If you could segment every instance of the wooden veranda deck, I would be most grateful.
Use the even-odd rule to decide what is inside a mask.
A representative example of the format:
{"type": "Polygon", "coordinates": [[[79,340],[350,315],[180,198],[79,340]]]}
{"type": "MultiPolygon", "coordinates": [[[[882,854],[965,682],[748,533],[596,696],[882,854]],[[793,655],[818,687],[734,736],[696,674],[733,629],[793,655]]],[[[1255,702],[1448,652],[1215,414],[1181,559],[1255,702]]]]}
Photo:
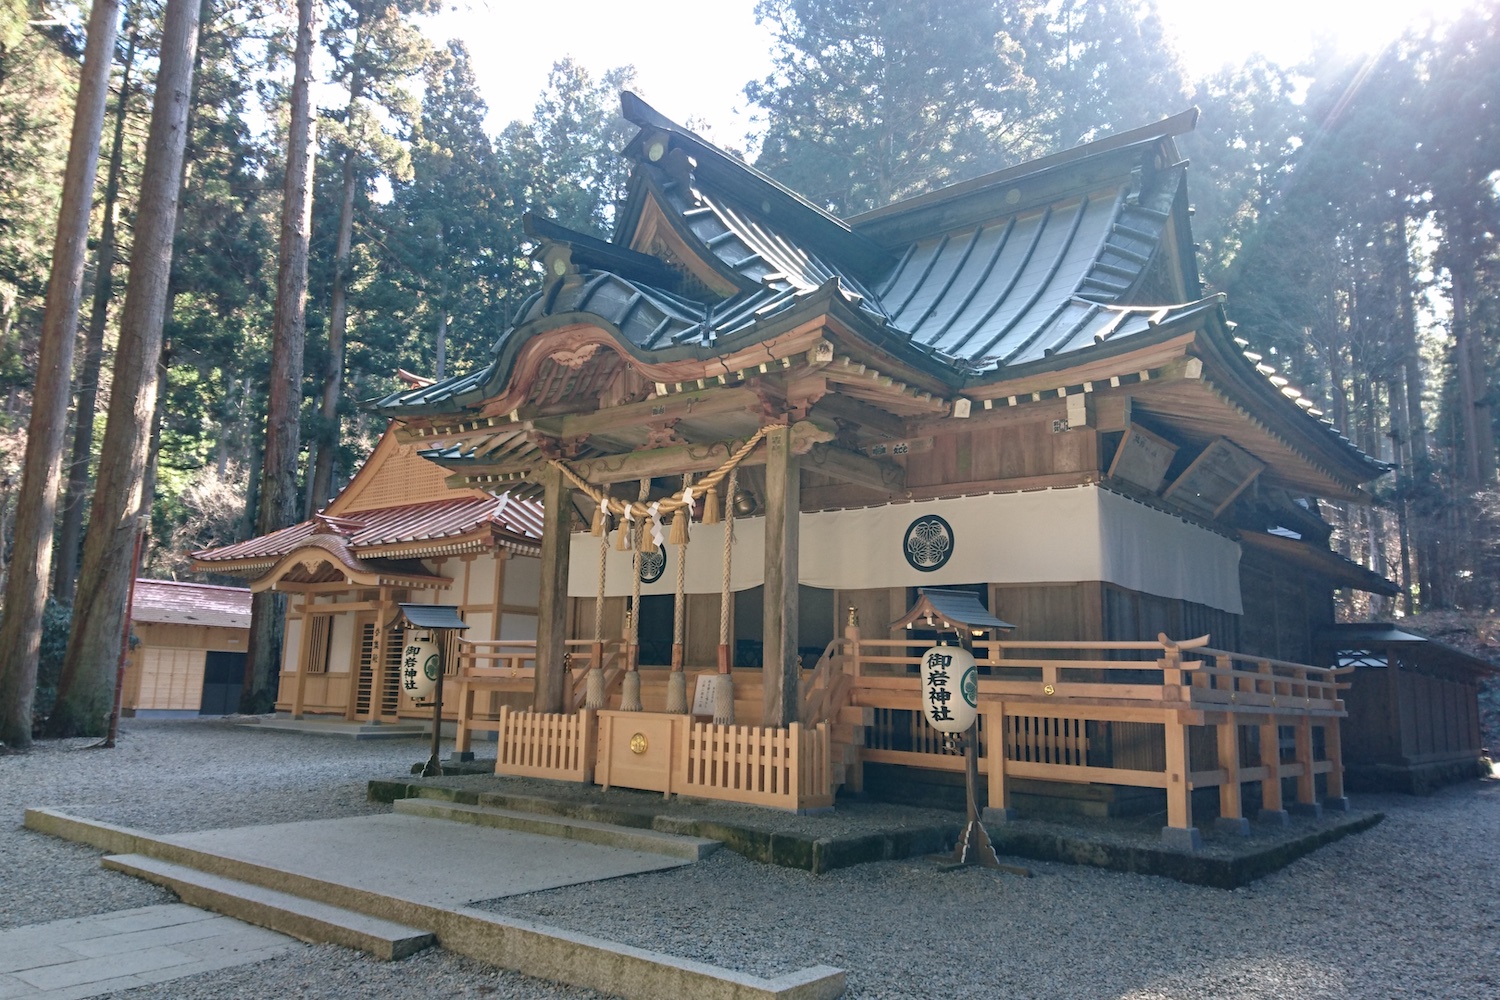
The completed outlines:
{"type": "MultiPolygon", "coordinates": [[[[1204,638],[1177,643],[1163,636],[1154,642],[975,641],[973,651],[979,666],[979,769],[986,783],[991,821],[1009,818],[1013,779],[1146,787],[1165,792],[1168,837],[1194,842],[1193,790],[1217,788],[1219,821],[1243,827],[1245,783],[1258,783],[1261,810],[1274,816],[1285,811],[1283,780],[1293,783],[1292,805],[1312,810],[1319,801],[1318,775],[1330,805],[1344,802],[1339,724],[1344,714],[1342,671],[1218,650],[1204,638]]],[[[757,726],[724,727],[682,718],[678,735],[663,721],[662,740],[723,748],[739,767],[763,745],[773,757],[817,755],[817,761],[783,760],[801,778],[781,784],[781,797],[770,803],[759,786],[717,791],[719,797],[808,809],[813,798],[785,798],[793,785],[816,790],[816,805],[826,804],[840,784],[859,791],[865,763],[959,771],[963,759],[925,720],[920,709],[918,663],[929,642],[861,638],[853,626],[802,676],[799,739],[777,741],[776,731],[757,726]]],[[[588,641],[568,643],[573,713],[521,724],[534,673],[534,643],[463,643],[453,688],[459,723],[457,750],[468,751],[473,732],[496,731],[502,744],[499,761],[569,760],[567,769],[535,768],[522,772],[584,781],[636,772],[613,761],[610,735],[629,714],[605,710],[609,725],[564,721],[582,710],[585,674],[596,651],[588,641]],[[549,756],[521,743],[553,746],[549,756]]],[[[759,670],[735,670],[737,720],[757,722],[759,670]]],[[[601,650],[612,706],[617,706],[623,650],[616,641],[601,650]]],[[[666,670],[643,669],[643,698],[648,710],[663,704],[666,670]]],[[[680,780],[636,778],[657,791],[683,791],[680,780]]],[[[687,766],[682,758],[661,765],[677,771],[687,766]]]]}

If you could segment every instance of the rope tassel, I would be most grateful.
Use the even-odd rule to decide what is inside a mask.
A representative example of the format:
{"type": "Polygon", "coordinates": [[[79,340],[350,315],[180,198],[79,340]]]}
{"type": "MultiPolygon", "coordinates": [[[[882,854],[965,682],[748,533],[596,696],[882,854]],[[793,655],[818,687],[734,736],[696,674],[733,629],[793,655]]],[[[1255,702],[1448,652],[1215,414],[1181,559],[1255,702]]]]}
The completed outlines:
{"type": "Polygon", "coordinates": [[[597,507],[592,523],[591,530],[591,535],[595,537],[602,537],[608,535],[608,515],[606,505],[601,502],[597,507]]]}
{"type": "Polygon", "coordinates": [[[701,523],[705,525],[710,525],[720,523],[720,504],[717,484],[708,488],[703,499],[703,507],[701,523]]]}
{"type": "Polygon", "coordinates": [[[684,508],[677,511],[673,514],[668,541],[672,545],[679,546],[686,545],[689,540],[689,531],[688,524],[689,520],[688,509],[684,508]]]}

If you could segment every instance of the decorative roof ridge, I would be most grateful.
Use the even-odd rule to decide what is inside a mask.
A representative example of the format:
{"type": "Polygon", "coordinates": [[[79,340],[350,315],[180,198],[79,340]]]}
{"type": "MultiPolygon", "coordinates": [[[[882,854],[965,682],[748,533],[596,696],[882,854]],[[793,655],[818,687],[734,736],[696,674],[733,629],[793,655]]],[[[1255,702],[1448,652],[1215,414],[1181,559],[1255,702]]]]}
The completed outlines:
{"type": "Polygon", "coordinates": [[[345,536],[350,536],[365,528],[365,523],[354,518],[334,516],[318,511],[312,519],[318,529],[316,534],[333,534],[345,536]]]}
{"type": "Polygon", "coordinates": [[[134,585],[139,586],[143,584],[187,588],[198,590],[209,590],[226,591],[238,594],[248,593],[246,588],[181,580],[173,580],[145,577],[137,577],[134,585]]]}
{"type": "Polygon", "coordinates": [[[974,195],[1006,183],[1014,183],[1035,174],[1048,172],[1059,167],[1109,153],[1146,145],[1193,131],[1200,112],[1196,106],[1152,123],[987,173],[850,217],[846,222],[856,232],[868,224],[974,195]]]}
{"type": "Polygon", "coordinates": [[[648,147],[644,137],[651,131],[666,133],[674,144],[682,144],[697,161],[695,174],[712,185],[720,185],[733,192],[738,191],[747,204],[760,204],[767,215],[780,224],[799,225],[818,250],[829,247],[831,257],[844,261],[856,271],[878,272],[891,263],[889,255],[877,243],[856,232],[845,222],[753,167],[664,116],[631,91],[623,91],[621,95],[622,115],[643,130],[626,146],[625,155],[637,161],[657,162],[665,155],[665,147],[658,151],[648,147]]]}
{"type": "MultiPolygon", "coordinates": [[[[658,258],[566,227],[544,216],[528,210],[522,215],[523,232],[547,244],[565,245],[570,249],[572,264],[592,266],[629,278],[634,274],[639,274],[646,284],[679,293],[680,277],[664,262],[658,258]]],[[[555,276],[548,274],[549,281],[555,276]]]]}

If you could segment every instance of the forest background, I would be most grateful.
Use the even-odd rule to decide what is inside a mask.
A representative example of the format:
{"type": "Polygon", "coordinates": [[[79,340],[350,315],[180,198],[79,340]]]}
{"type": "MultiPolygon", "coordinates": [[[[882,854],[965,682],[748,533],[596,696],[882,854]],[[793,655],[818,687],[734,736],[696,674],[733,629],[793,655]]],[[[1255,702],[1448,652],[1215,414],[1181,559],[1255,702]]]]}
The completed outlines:
{"type": "MultiPolygon", "coordinates": [[[[1480,617],[1463,628],[1482,647],[1500,595],[1500,495],[1496,484],[1500,303],[1500,10],[1485,1],[1355,60],[1326,47],[1295,66],[1257,58],[1201,79],[1188,76],[1152,0],[760,0],[755,13],[772,38],[769,75],[745,84],[753,129],[732,152],[841,217],[1199,106],[1199,128],[1184,138],[1204,292],[1225,291],[1238,334],[1360,448],[1394,466],[1373,488],[1374,506],[1323,505],[1342,553],[1403,586],[1393,601],[1343,592],[1341,612],[1353,618],[1463,609],[1480,617]]],[[[361,405],[398,387],[398,370],[439,378],[487,364],[490,346],[538,279],[520,217],[529,209],[606,238],[626,181],[618,93],[635,82],[629,64],[595,75],[571,59],[555,63],[530,117],[490,131],[468,47],[424,32],[440,0],[327,0],[316,8],[313,67],[318,95],[303,353],[285,431],[295,454],[295,521],[326,504],[366,455],[384,425],[361,405]]],[[[203,0],[200,7],[155,411],[149,434],[146,576],[187,577],[187,552],[265,531],[264,486],[279,251],[298,10],[278,0],[203,0]]],[[[85,10],[33,0],[0,0],[0,576],[9,570],[73,107],[83,63],[85,10]]],[[[120,304],[130,271],[166,0],[122,0],[94,200],[36,712],[46,718],[68,627],[118,354],[120,304]]],[[[556,39],[529,37],[513,44],[567,46],[565,20],[556,39]]],[[[706,32],[703,45],[734,44],[706,32]]]]}

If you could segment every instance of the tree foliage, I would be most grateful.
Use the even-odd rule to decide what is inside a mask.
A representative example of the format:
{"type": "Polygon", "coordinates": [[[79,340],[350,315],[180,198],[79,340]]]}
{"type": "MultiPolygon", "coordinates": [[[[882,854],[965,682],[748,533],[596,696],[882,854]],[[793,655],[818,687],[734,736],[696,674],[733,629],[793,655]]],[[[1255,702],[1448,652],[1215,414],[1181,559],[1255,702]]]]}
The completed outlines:
{"type": "MultiPolygon", "coordinates": [[[[1342,434],[1396,467],[1373,487],[1379,507],[1326,508],[1342,552],[1408,587],[1408,609],[1500,601],[1497,448],[1500,370],[1500,13],[1478,2],[1457,23],[1416,29],[1371,58],[1351,63],[1322,53],[1300,67],[1256,59],[1205,78],[1188,80],[1150,0],[760,0],[756,15],[774,31],[769,73],[745,89],[761,116],[747,146],[761,170],[843,217],[1199,105],[1198,131],[1183,137],[1201,273],[1209,289],[1229,292],[1229,314],[1252,349],[1305,389],[1342,434]]],[[[463,43],[431,44],[413,28],[435,0],[337,0],[318,39],[325,84],[313,185],[306,330],[280,422],[295,435],[276,489],[318,507],[350,474],[382,428],[360,404],[397,386],[397,371],[455,374],[480,365],[538,279],[520,217],[530,209],[580,231],[607,237],[627,178],[618,153],[634,130],[619,117],[618,90],[634,85],[628,66],[598,74],[572,59],[556,62],[529,116],[494,127],[463,43]]],[[[234,0],[204,8],[165,326],[166,380],[148,571],[183,573],[182,550],[251,535],[265,501],[263,424],[270,396],[278,220],[285,169],[290,48],[284,6],[234,0]]],[[[0,529],[9,546],[37,368],[42,311],[83,33],[77,23],[32,23],[26,3],[0,0],[0,529]]],[[[135,103],[125,120],[118,210],[122,257],[130,250],[144,151],[144,117],[135,103]]],[[[142,98],[152,92],[159,2],[139,6],[144,64],[142,98]]],[[[105,351],[101,383],[107,395],[116,358],[105,351]]],[[[109,310],[104,345],[118,337],[118,310],[109,310]]]]}
{"type": "Polygon", "coordinates": [[[1018,160],[1034,148],[1036,80],[1025,73],[1025,55],[1010,30],[1028,24],[1037,4],[1002,4],[989,0],[762,0],[756,7],[757,19],[770,23],[776,35],[771,75],[747,85],[746,96],[766,110],[766,121],[757,165],[811,200],[837,214],[848,215],[1018,160]]]}

